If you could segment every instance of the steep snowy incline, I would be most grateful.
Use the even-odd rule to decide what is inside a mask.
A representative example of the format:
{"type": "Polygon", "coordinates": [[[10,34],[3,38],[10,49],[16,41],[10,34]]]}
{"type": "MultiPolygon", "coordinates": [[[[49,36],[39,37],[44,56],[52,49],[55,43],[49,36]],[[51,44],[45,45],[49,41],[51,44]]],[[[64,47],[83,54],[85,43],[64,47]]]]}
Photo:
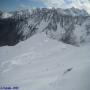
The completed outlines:
{"type": "Polygon", "coordinates": [[[90,84],[89,86],[90,81],[90,77],[89,79],[90,73],[90,69],[89,71],[90,65],[90,44],[84,45],[80,47],[77,47],[59,42],[55,40],[51,39],[48,38],[45,33],[40,33],[33,36],[29,39],[25,41],[21,42],[15,46],[8,46],[0,47],[0,86],[18,86],[19,88],[19,90],[90,90],[90,84]]]}

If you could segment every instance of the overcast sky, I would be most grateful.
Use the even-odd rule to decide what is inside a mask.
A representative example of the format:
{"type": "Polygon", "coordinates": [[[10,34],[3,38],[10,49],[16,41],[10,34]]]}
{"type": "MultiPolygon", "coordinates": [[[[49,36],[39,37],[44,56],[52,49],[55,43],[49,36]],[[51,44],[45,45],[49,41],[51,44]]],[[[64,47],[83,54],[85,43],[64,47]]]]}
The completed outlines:
{"type": "Polygon", "coordinates": [[[89,13],[90,9],[90,0],[0,0],[0,9],[3,10],[15,10],[19,8],[29,8],[44,7],[53,7],[57,8],[58,7],[65,8],[74,7],[87,10],[89,13]]]}

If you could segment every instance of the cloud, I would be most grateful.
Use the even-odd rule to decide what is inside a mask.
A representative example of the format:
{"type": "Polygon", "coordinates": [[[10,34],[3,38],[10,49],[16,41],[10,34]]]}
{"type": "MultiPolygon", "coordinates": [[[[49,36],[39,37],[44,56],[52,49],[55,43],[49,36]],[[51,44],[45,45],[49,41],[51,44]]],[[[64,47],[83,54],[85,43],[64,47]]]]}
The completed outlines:
{"type": "Polygon", "coordinates": [[[46,5],[44,6],[49,7],[62,8],[68,8],[73,7],[81,9],[85,9],[86,10],[90,13],[90,0],[40,0],[46,5]]]}
{"type": "Polygon", "coordinates": [[[57,7],[55,8],[62,6],[63,3],[64,5],[64,0],[42,0],[46,6],[47,7],[57,7]]]}

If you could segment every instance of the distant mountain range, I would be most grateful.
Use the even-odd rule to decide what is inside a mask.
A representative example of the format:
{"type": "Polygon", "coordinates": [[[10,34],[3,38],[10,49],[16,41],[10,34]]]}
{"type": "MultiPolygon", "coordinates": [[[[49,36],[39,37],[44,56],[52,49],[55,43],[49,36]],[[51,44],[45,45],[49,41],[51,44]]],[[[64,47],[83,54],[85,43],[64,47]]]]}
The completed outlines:
{"type": "Polygon", "coordinates": [[[47,37],[58,40],[58,41],[62,41],[62,42],[74,45],[80,45],[82,43],[89,42],[90,40],[90,16],[85,10],[81,10],[74,8],[66,9],[56,8],[58,9],[52,8],[53,9],[43,8],[36,8],[38,9],[27,10],[29,9],[16,11],[10,12],[6,12],[0,11],[0,46],[6,45],[10,45],[11,46],[16,44],[20,42],[21,41],[25,40],[29,38],[35,34],[39,33],[44,32],[46,33],[47,37]]]}

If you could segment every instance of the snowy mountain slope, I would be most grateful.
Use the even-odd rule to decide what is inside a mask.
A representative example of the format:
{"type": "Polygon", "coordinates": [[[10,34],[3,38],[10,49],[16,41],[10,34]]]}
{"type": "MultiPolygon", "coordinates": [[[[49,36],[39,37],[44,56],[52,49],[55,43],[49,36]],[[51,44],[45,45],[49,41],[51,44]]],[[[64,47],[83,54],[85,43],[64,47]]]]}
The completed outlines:
{"type": "Polygon", "coordinates": [[[55,9],[49,9],[43,8],[41,9],[37,8],[39,9],[29,10],[24,10],[13,12],[11,12],[12,16],[4,18],[0,18],[0,46],[4,47],[0,47],[0,86],[18,86],[20,90],[90,90],[90,84],[89,86],[90,80],[89,81],[90,72],[89,74],[90,63],[89,58],[90,60],[90,52],[89,54],[90,48],[90,16],[83,10],[79,10],[74,8],[68,9],[59,9],[61,8],[55,9]],[[80,45],[80,47],[76,47],[75,45],[80,45]],[[73,44],[75,46],[73,46],[69,44],[73,44]],[[4,46],[5,45],[11,45],[9,46],[4,46]]]}
{"type": "Polygon", "coordinates": [[[82,47],[77,47],[67,44],[48,38],[44,32],[42,33],[40,33],[36,34],[29,39],[25,41],[21,42],[15,46],[8,46],[0,47],[0,86],[18,86],[19,88],[19,90],[90,90],[90,84],[89,86],[90,80],[89,81],[90,72],[89,74],[90,62],[90,52],[89,54],[90,48],[90,43],[80,46],[82,47]]]}
{"type": "Polygon", "coordinates": [[[90,17],[88,13],[84,10],[80,10],[75,8],[68,9],[64,9],[56,8],[58,9],[51,8],[53,9],[41,8],[43,9],[38,8],[37,9],[31,10],[24,10],[13,12],[12,11],[12,16],[8,18],[0,19],[0,46],[6,45],[10,45],[11,46],[16,44],[20,42],[21,41],[25,40],[29,38],[37,33],[45,32],[46,33],[48,37],[61,41],[65,43],[73,44],[74,45],[78,45],[87,41],[87,38],[90,38],[90,17]],[[78,32],[81,34],[76,33],[78,28],[79,28],[80,31],[78,32]],[[81,38],[84,37],[86,38],[81,38]],[[82,32],[83,30],[83,34],[82,32]]]}

